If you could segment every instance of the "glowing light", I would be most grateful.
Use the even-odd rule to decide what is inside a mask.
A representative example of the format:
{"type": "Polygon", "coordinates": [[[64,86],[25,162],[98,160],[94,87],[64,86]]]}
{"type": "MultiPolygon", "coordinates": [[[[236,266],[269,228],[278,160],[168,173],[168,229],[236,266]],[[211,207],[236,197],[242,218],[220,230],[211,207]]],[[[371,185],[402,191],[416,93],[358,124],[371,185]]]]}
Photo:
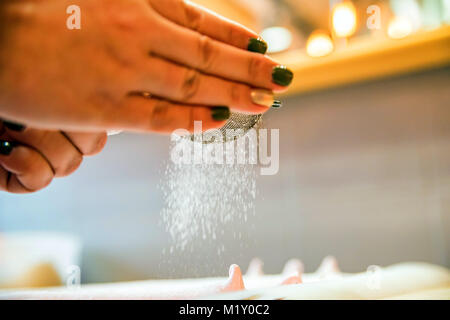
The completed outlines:
{"type": "Polygon", "coordinates": [[[268,44],[268,53],[271,53],[283,51],[287,49],[291,46],[292,42],[292,36],[291,32],[287,29],[282,27],[272,27],[265,29],[261,32],[261,36],[268,44]]]}
{"type": "Polygon", "coordinates": [[[309,38],[306,45],[306,50],[308,55],[312,57],[321,57],[325,56],[329,54],[333,51],[334,47],[333,42],[330,37],[330,36],[324,33],[320,32],[314,32],[309,38]]]}
{"type": "Polygon", "coordinates": [[[357,24],[357,19],[356,10],[354,6],[351,2],[344,2],[335,6],[332,13],[332,22],[334,33],[339,37],[348,37],[354,34],[356,30],[357,24]]]}
{"type": "Polygon", "coordinates": [[[388,28],[388,36],[391,38],[396,39],[400,39],[405,37],[412,33],[413,29],[413,26],[410,20],[404,17],[398,16],[399,17],[394,17],[390,22],[388,28]]]}

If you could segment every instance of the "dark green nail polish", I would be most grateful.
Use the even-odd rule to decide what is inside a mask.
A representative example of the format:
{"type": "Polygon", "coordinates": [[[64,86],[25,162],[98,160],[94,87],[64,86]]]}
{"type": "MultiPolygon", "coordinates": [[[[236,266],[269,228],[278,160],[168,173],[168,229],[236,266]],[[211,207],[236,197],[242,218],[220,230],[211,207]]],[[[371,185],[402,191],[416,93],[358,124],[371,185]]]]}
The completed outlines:
{"type": "Polygon", "coordinates": [[[272,108],[281,108],[282,106],[282,102],[278,100],[275,100],[272,106],[272,108]]]}
{"type": "Polygon", "coordinates": [[[216,121],[223,121],[229,119],[231,114],[229,108],[220,106],[221,107],[214,107],[211,109],[212,113],[212,118],[216,121]]]}
{"type": "Polygon", "coordinates": [[[248,47],[248,51],[264,54],[267,52],[268,46],[266,42],[261,38],[253,38],[249,40],[248,47]]]}
{"type": "Polygon", "coordinates": [[[287,86],[292,82],[293,78],[293,72],[285,67],[286,66],[276,66],[273,70],[272,74],[272,78],[274,83],[282,86],[287,86]]]}
{"type": "Polygon", "coordinates": [[[0,140],[0,154],[3,155],[10,155],[12,151],[15,146],[15,143],[13,142],[6,141],[0,140]]]}
{"type": "Polygon", "coordinates": [[[13,131],[17,131],[19,132],[24,131],[26,127],[23,125],[16,123],[7,121],[3,121],[4,126],[9,129],[13,131]]]}

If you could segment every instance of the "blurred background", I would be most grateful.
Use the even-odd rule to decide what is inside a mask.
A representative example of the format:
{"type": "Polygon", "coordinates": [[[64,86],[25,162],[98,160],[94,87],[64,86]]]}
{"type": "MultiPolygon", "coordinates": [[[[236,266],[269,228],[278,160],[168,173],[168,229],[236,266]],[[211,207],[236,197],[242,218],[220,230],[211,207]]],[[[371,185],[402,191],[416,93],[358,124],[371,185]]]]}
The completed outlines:
{"type": "Polygon", "coordinates": [[[350,272],[364,271],[369,265],[387,265],[404,261],[425,261],[450,267],[450,0],[349,1],[323,0],[197,0],[196,2],[258,31],[269,44],[269,52],[295,72],[295,80],[290,91],[280,98],[286,103],[281,110],[269,112],[264,118],[266,128],[280,128],[280,171],[276,176],[258,176],[256,214],[246,221],[237,221],[220,242],[211,240],[195,243],[183,252],[169,252],[170,240],[160,223],[163,195],[158,187],[169,159],[169,138],[157,135],[122,134],[112,137],[101,155],[86,160],[72,177],[55,180],[49,188],[34,195],[18,196],[0,193],[0,287],[52,285],[64,282],[70,265],[80,265],[82,283],[128,280],[226,275],[230,263],[236,263],[245,269],[251,258],[257,256],[264,260],[267,273],[278,273],[287,259],[295,257],[302,259],[308,272],[314,270],[325,255],[332,254],[338,258],[342,270],[350,272]],[[217,248],[223,245],[225,250],[219,254],[217,248]]]}

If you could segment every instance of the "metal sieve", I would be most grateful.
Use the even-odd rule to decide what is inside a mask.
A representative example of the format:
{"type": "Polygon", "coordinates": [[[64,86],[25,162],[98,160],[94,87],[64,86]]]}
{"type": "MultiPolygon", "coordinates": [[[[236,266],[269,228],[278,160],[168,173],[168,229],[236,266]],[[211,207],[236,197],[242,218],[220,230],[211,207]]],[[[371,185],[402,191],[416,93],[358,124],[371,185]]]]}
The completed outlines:
{"type": "MultiPolygon", "coordinates": [[[[250,115],[239,113],[234,113],[232,112],[230,116],[225,125],[221,128],[219,130],[223,138],[222,143],[236,140],[243,136],[250,130],[256,127],[260,122],[262,118],[262,114],[254,115],[250,115]],[[230,131],[234,132],[233,134],[229,135],[230,131]]],[[[217,131],[208,130],[202,134],[202,144],[208,144],[216,142],[215,140],[217,131]]],[[[197,141],[198,137],[194,134],[191,135],[191,141],[197,141]]]]}

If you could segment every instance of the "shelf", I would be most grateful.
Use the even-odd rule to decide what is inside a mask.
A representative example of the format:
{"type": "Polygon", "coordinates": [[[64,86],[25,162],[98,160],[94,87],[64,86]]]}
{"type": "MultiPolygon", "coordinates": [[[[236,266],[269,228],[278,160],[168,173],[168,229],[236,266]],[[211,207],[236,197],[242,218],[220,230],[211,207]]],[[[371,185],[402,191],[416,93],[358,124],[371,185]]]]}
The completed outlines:
{"type": "Polygon", "coordinates": [[[450,64],[450,25],[435,30],[416,33],[403,39],[375,38],[369,37],[352,41],[344,48],[340,49],[325,57],[319,58],[314,58],[307,56],[304,50],[294,50],[273,56],[277,60],[291,68],[295,74],[294,80],[289,90],[285,95],[290,95],[370,80],[443,66],[450,64]]]}

